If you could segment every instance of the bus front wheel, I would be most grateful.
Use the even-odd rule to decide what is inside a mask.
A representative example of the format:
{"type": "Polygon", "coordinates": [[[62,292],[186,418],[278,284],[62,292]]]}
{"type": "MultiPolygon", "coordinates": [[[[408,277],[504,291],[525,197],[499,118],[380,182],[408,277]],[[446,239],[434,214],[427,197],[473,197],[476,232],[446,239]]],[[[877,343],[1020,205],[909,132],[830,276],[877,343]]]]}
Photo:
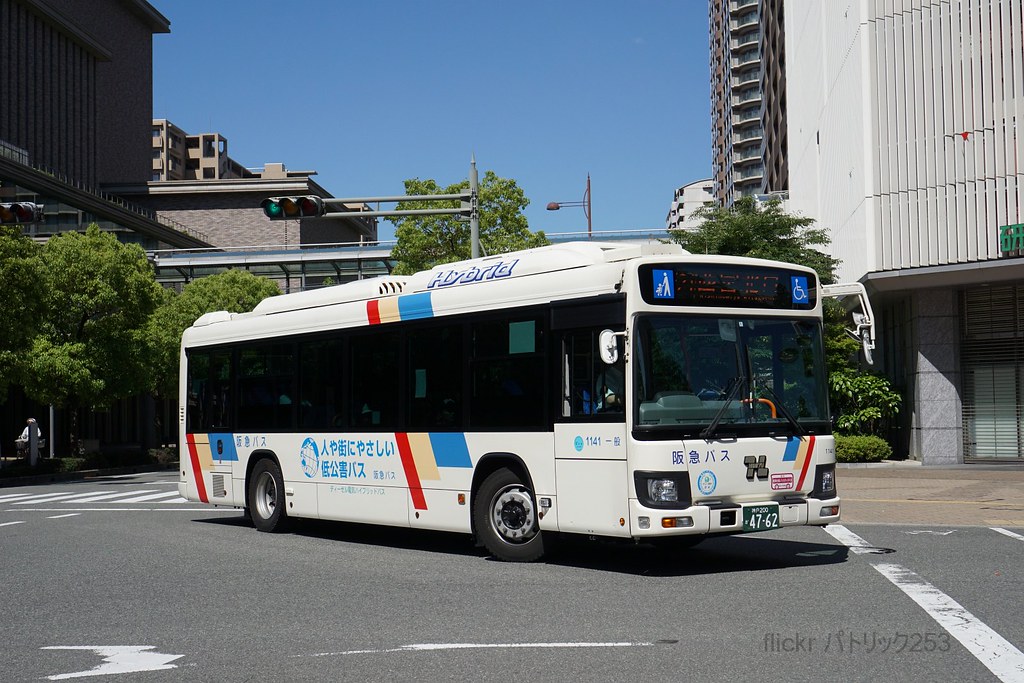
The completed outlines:
{"type": "Polygon", "coordinates": [[[247,502],[249,511],[253,524],[258,530],[266,532],[283,531],[286,520],[284,486],[283,477],[279,466],[273,460],[263,459],[256,464],[251,474],[247,502]]]}
{"type": "Polygon", "coordinates": [[[544,554],[544,546],[537,515],[537,507],[532,491],[522,482],[520,477],[507,468],[501,468],[490,474],[483,482],[474,496],[473,510],[475,529],[482,543],[493,556],[504,561],[530,562],[539,558],[544,554]]]}

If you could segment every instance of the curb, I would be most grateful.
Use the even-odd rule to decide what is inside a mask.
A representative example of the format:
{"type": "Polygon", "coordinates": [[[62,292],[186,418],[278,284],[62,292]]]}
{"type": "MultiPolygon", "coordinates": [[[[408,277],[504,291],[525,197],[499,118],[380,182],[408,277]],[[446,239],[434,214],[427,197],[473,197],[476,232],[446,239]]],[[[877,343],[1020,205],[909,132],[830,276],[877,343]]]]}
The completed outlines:
{"type": "Polygon", "coordinates": [[[147,465],[129,466],[117,468],[81,470],[70,472],[58,472],[20,477],[0,478],[0,488],[24,486],[66,482],[129,474],[136,474],[152,472],[172,471],[177,469],[177,463],[173,466],[167,465],[147,465]]]}

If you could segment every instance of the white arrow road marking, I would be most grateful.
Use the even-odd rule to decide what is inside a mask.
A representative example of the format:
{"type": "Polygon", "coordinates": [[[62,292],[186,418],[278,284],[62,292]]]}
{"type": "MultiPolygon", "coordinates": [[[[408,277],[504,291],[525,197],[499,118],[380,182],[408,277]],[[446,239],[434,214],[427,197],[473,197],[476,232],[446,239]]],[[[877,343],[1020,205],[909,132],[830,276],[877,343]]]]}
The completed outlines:
{"type": "Polygon", "coordinates": [[[90,670],[49,676],[48,680],[60,680],[74,678],[170,669],[178,666],[168,663],[185,655],[172,655],[146,651],[155,649],[155,646],[48,646],[40,649],[49,650],[84,650],[93,651],[104,659],[104,663],[90,670]]]}

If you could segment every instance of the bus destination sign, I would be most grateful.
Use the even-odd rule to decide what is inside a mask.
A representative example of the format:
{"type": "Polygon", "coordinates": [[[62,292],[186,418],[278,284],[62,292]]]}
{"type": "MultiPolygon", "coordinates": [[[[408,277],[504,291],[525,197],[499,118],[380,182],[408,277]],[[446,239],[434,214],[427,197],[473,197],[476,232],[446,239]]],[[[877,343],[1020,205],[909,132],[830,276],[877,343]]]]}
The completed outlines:
{"type": "Polygon", "coordinates": [[[817,285],[815,275],[803,271],[755,266],[719,264],[652,264],[639,267],[639,281],[642,297],[649,304],[661,305],[804,310],[811,310],[816,303],[817,285]]]}

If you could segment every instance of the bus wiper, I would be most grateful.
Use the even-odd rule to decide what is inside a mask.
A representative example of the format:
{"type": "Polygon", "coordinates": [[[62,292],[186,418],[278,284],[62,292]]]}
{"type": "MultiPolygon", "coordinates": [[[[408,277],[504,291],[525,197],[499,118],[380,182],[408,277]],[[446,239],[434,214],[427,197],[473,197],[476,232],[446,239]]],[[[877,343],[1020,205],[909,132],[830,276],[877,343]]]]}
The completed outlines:
{"type": "Polygon", "coordinates": [[[706,439],[710,439],[728,408],[737,395],[740,388],[744,383],[742,377],[735,377],[730,380],[730,387],[722,406],[718,410],[710,423],[700,434],[701,438],[706,439]]]}
{"type": "Polygon", "coordinates": [[[772,398],[777,409],[786,419],[790,424],[798,436],[803,436],[808,432],[792,414],[789,410],[783,403],[776,393],[768,387],[765,386],[760,388],[761,391],[767,394],[772,398]]]}

